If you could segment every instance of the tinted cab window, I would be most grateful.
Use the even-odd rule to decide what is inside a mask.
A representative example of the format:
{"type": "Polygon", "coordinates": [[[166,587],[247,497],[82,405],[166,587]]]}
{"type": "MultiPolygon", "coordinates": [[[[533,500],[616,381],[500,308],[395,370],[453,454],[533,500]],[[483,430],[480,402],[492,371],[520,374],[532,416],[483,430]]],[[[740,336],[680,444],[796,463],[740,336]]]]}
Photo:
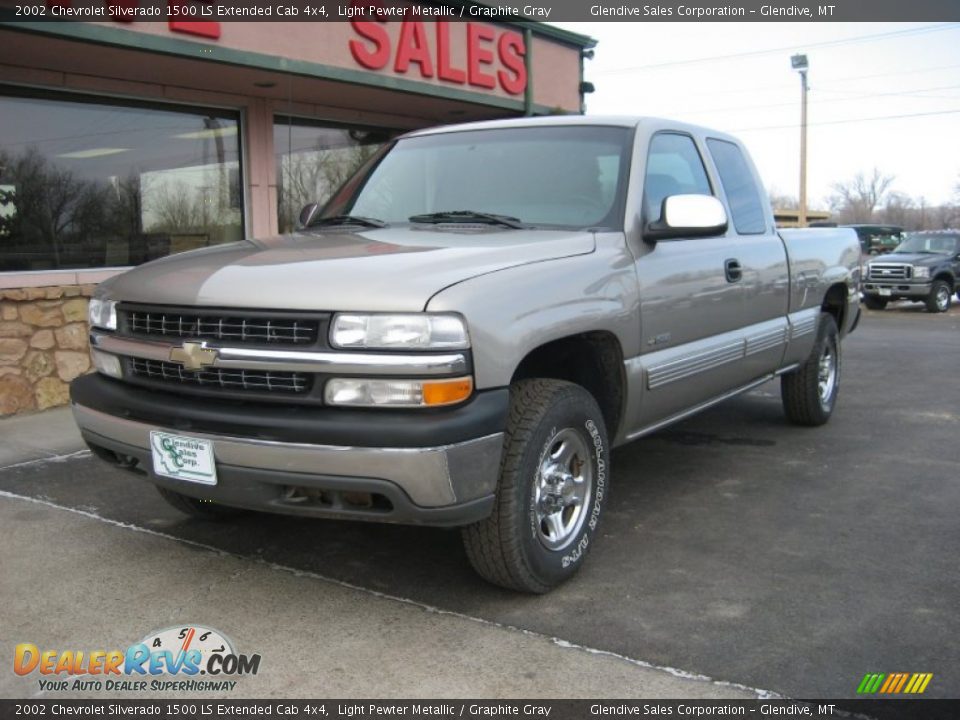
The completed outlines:
{"type": "Polygon", "coordinates": [[[766,211],[752,173],[740,148],[734,143],[709,138],[707,144],[711,155],[717,168],[722,186],[727,198],[734,225],[739,234],[763,234],[766,230],[766,211]]]}
{"type": "Polygon", "coordinates": [[[663,200],[667,197],[680,194],[712,194],[710,184],[701,158],[693,141],[689,136],[673,133],[661,133],[654,136],[650,143],[644,183],[644,196],[645,214],[648,221],[660,218],[663,200]]]}

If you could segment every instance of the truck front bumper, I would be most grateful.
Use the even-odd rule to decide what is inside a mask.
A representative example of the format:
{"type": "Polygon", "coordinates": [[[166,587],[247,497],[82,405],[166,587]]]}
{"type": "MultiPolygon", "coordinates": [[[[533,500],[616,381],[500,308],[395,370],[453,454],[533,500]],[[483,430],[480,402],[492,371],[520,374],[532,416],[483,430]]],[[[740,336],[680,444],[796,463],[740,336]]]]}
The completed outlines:
{"type": "Polygon", "coordinates": [[[188,496],[224,505],[285,514],[445,526],[465,525],[485,517],[491,512],[497,483],[508,400],[506,389],[480,393],[460,408],[437,412],[344,411],[324,408],[295,408],[218,402],[174,396],[133,387],[98,375],[87,375],[71,385],[72,411],[84,438],[95,454],[124,468],[147,475],[151,482],[188,496]],[[158,430],[211,441],[216,464],[217,485],[207,485],[155,474],[150,449],[150,431],[158,430]]]}
{"type": "Polygon", "coordinates": [[[930,282],[924,283],[909,283],[901,281],[883,281],[869,280],[864,283],[862,291],[866,295],[895,299],[902,298],[927,298],[930,294],[932,285],[930,282]]]}

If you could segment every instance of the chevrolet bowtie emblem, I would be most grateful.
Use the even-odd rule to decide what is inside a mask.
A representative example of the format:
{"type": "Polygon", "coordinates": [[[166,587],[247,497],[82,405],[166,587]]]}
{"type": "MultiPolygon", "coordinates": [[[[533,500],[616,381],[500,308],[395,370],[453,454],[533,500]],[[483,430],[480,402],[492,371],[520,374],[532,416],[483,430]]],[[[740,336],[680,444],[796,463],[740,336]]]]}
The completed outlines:
{"type": "Polygon", "coordinates": [[[170,361],[181,363],[186,370],[198,370],[208,366],[213,365],[218,356],[217,350],[206,348],[203,343],[185,342],[181,347],[171,348],[169,355],[170,361]]]}

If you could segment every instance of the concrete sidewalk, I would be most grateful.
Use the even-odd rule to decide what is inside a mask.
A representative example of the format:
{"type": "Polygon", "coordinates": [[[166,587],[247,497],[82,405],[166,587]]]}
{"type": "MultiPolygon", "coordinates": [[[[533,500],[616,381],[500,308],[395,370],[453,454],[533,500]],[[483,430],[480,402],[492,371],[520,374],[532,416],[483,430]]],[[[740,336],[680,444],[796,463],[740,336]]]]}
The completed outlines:
{"type": "MultiPolygon", "coordinates": [[[[507,698],[752,698],[756,693],[731,685],[655,668],[539,635],[334,582],[308,573],[226,553],[100,517],[81,509],[60,507],[46,501],[0,492],[0,523],[5,538],[0,547],[0,607],[4,607],[0,641],[8,671],[0,673],[0,696],[12,699],[39,696],[38,673],[22,678],[8,670],[15,643],[31,642],[43,649],[101,650],[124,649],[151,631],[179,624],[203,624],[219,629],[236,642],[238,652],[262,654],[261,673],[240,680],[236,690],[222,697],[507,698]]],[[[70,462],[61,456],[83,448],[68,411],[60,410],[0,421],[0,473],[16,473],[20,463],[70,462]]],[[[101,692],[49,693],[41,697],[152,697],[151,693],[121,694],[101,692]]]]}
{"type": "Polygon", "coordinates": [[[0,419],[0,469],[19,463],[63,455],[82,450],[86,447],[74,422],[69,408],[58,408],[37,413],[0,419]]]}

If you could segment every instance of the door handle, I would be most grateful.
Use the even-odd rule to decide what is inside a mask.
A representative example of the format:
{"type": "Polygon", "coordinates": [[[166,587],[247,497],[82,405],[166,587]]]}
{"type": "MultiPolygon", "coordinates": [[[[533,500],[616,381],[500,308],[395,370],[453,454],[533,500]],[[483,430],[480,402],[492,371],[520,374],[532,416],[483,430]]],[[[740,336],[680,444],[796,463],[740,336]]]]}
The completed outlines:
{"type": "Polygon", "coordinates": [[[727,259],[724,264],[726,281],[731,283],[738,282],[742,279],[742,275],[743,273],[741,265],[737,259],[727,259]]]}

